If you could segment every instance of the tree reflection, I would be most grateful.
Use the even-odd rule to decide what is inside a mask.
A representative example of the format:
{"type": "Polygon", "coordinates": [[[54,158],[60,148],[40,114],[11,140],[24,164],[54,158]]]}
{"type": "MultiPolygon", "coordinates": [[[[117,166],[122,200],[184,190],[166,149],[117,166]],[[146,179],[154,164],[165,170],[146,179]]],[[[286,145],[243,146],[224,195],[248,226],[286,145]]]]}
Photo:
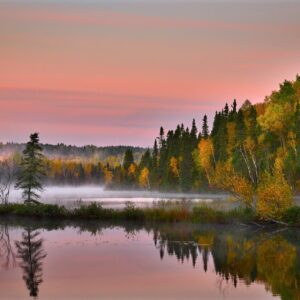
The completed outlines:
{"type": "Polygon", "coordinates": [[[6,269],[10,267],[14,267],[16,264],[16,259],[13,247],[12,246],[10,237],[9,232],[8,226],[9,225],[5,224],[4,225],[0,225],[0,259],[3,260],[3,267],[6,269]]]}
{"type": "Polygon", "coordinates": [[[20,266],[23,270],[23,278],[29,291],[30,297],[37,297],[39,290],[39,285],[43,282],[42,275],[42,261],[47,256],[43,248],[43,240],[40,236],[40,233],[37,231],[33,231],[28,228],[22,234],[22,241],[16,241],[17,256],[20,260],[20,266]]]}
{"type": "MultiPolygon", "coordinates": [[[[201,268],[206,272],[214,271],[218,276],[218,287],[223,294],[227,289],[237,287],[240,283],[250,285],[255,281],[264,284],[266,289],[275,295],[279,295],[282,300],[300,299],[300,233],[296,229],[283,232],[260,230],[249,228],[242,230],[238,227],[189,226],[181,224],[159,224],[154,227],[150,224],[145,225],[128,223],[120,225],[118,222],[118,227],[122,227],[126,236],[133,240],[138,231],[142,230],[152,234],[155,247],[159,256],[163,260],[168,256],[173,257],[181,263],[187,263],[194,267],[201,268]]],[[[42,279],[42,262],[46,255],[43,249],[43,242],[38,231],[27,228],[23,233],[21,241],[16,242],[17,256],[21,261],[20,265],[23,270],[23,277],[31,296],[36,298],[42,279]]],[[[93,222],[81,224],[74,223],[72,226],[79,228],[80,232],[87,231],[94,234],[100,234],[106,228],[111,228],[112,224],[101,224],[93,222]]],[[[2,257],[13,257],[13,250],[10,246],[8,231],[3,225],[0,229],[0,247],[6,245],[1,252],[2,257]]],[[[52,223],[43,226],[51,229],[63,228],[68,225],[62,223],[62,225],[52,223]]]]}
{"type": "Polygon", "coordinates": [[[275,295],[280,295],[282,300],[300,299],[300,245],[295,245],[284,238],[281,234],[263,233],[251,235],[232,233],[228,232],[220,233],[202,230],[187,232],[186,236],[182,235],[182,231],[178,232],[178,237],[165,228],[161,228],[163,230],[154,232],[154,241],[160,252],[161,259],[166,251],[170,255],[175,255],[177,259],[183,262],[191,257],[193,266],[195,266],[197,259],[202,256],[202,265],[205,272],[207,271],[209,257],[212,257],[215,272],[220,276],[220,282],[230,282],[235,288],[238,284],[239,280],[243,280],[245,284],[249,285],[254,282],[260,282],[265,284],[266,289],[270,291],[275,295]]]}

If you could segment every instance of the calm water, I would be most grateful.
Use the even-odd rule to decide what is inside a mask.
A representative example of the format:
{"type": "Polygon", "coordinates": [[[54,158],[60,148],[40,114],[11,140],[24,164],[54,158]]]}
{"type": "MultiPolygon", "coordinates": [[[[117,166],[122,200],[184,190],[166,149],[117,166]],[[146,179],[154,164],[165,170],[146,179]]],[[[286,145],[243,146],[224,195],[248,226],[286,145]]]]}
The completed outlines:
{"type": "Polygon", "coordinates": [[[214,226],[195,226],[179,225],[141,226],[129,224],[118,225],[93,223],[71,224],[58,224],[32,223],[26,220],[16,223],[11,220],[7,223],[2,220],[0,224],[0,299],[28,299],[36,297],[42,299],[200,299],[300,299],[300,232],[295,230],[291,231],[265,230],[254,228],[214,226]]]}

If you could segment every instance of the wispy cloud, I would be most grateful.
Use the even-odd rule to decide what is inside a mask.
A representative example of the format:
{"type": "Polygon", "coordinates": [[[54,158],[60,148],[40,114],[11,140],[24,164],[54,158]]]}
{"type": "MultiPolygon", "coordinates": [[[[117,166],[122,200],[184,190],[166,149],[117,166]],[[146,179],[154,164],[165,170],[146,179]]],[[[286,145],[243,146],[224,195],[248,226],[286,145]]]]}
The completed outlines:
{"type": "Polygon", "coordinates": [[[39,7],[34,9],[23,7],[19,9],[4,8],[0,9],[0,16],[2,20],[21,22],[34,22],[39,24],[48,23],[66,24],[73,25],[78,25],[118,27],[160,29],[190,29],[242,31],[258,31],[271,32],[278,31],[283,32],[298,31],[292,24],[280,24],[280,26],[275,26],[269,22],[231,21],[204,19],[193,19],[173,17],[168,16],[164,17],[155,15],[149,15],[125,12],[119,12],[101,9],[96,11],[90,10],[81,10],[71,8],[60,11],[56,8],[47,7],[43,8],[39,7]]]}

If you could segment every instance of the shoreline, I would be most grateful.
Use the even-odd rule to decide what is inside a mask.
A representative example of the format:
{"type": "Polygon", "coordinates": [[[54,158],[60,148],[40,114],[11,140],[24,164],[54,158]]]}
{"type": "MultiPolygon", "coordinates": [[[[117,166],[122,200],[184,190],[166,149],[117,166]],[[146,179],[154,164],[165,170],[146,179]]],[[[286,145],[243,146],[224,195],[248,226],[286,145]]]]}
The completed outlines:
{"type": "Polygon", "coordinates": [[[53,204],[25,204],[12,203],[8,204],[0,204],[0,218],[11,218],[18,219],[29,218],[33,220],[66,221],[91,221],[100,222],[104,221],[115,222],[119,222],[154,223],[168,223],[177,224],[182,223],[199,224],[228,224],[246,226],[254,225],[260,227],[276,226],[293,227],[300,227],[300,207],[292,207],[290,212],[284,216],[282,221],[274,222],[261,220],[252,209],[239,207],[226,211],[219,210],[205,205],[196,206],[191,209],[182,203],[176,206],[170,206],[168,205],[149,208],[139,208],[130,203],[123,209],[104,208],[97,203],[93,203],[72,209],[67,209],[66,207],[53,204]]]}

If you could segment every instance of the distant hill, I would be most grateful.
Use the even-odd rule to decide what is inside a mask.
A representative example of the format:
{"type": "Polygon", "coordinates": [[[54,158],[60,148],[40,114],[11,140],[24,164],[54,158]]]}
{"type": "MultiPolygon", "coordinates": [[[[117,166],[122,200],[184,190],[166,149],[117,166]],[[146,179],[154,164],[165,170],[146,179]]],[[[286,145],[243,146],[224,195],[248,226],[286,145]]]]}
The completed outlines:
{"type": "MultiPolygon", "coordinates": [[[[43,144],[44,153],[47,157],[52,158],[62,158],[66,159],[75,158],[80,158],[87,159],[96,158],[104,161],[110,156],[116,156],[121,158],[124,154],[127,149],[132,149],[134,156],[138,161],[141,156],[147,149],[140,147],[126,146],[122,145],[118,146],[107,146],[99,147],[92,145],[80,146],[70,145],[66,145],[62,143],[56,145],[48,144],[43,144]]],[[[22,152],[25,146],[25,143],[0,143],[0,156],[6,157],[16,152],[22,152]]]]}

